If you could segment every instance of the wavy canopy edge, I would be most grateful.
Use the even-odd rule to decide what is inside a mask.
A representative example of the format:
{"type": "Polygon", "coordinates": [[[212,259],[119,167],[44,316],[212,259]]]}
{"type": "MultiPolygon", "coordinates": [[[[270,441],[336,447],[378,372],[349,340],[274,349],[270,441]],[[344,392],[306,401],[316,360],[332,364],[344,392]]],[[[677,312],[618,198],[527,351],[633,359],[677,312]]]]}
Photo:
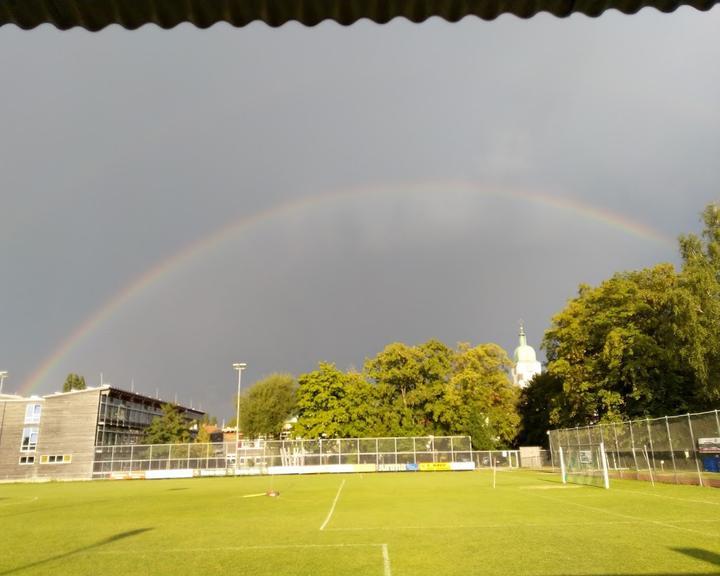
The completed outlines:
{"type": "Polygon", "coordinates": [[[207,28],[219,22],[226,22],[238,28],[260,20],[273,28],[294,21],[311,27],[329,19],[343,25],[350,25],[362,18],[382,24],[400,16],[416,23],[438,16],[452,23],[472,15],[485,20],[492,20],[503,14],[512,14],[521,18],[529,18],[540,12],[546,12],[558,17],[566,17],[576,13],[595,17],[612,8],[626,14],[633,14],[646,7],[653,7],[662,12],[671,12],[682,6],[690,6],[702,11],[710,10],[719,0],[433,0],[0,0],[0,25],[13,24],[23,29],[31,29],[44,24],[51,24],[62,30],[80,27],[92,31],[98,31],[114,23],[130,30],[153,23],[162,28],[169,29],[183,23],[190,23],[200,28],[207,28]]]}

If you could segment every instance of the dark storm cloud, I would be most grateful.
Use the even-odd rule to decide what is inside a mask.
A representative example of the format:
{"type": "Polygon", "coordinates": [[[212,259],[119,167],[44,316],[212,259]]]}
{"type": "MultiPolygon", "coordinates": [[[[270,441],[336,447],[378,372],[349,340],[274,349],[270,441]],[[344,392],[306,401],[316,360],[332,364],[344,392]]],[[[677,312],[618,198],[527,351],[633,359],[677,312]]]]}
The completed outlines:
{"type": "Polygon", "coordinates": [[[575,214],[511,197],[460,194],[441,183],[467,179],[489,187],[545,190],[557,196],[588,202],[656,227],[670,237],[697,228],[697,212],[717,195],[720,174],[716,160],[720,147],[718,10],[700,13],[687,9],[668,16],[645,10],[635,17],[501,19],[491,23],[468,19],[454,26],[437,20],[419,26],[400,21],[381,27],[364,22],[346,29],[329,23],[309,30],[293,24],[274,31],[258,24],[238,31],[221,25],[204,32],[184,25],[173,31],[109,29],[98,35],[42,29],[28,33],[5,27],[0,32],[3,125],[0,134],[0,318],[0,368],[12,372],[5,386],[15,389],[67,336],[118,292],[149,269],[231,221],[304,196],[375,187],[404,188],[411,182],[436,182],[420,194],[363,194],[271,218],[206,252],[123,306],[52,368],[42,390],[56,389],[67,371],[81,371],[94,383],[101,370],[115,384],[174,394],[224,415],[234,380],[232,361],[248,361],[248,382],[274,370],[309,371],[319,359],[357,366],[391,340],[495,341],[511,349],[518,319],[524,318],[534,345],[579,282],[597,282],[616,271],[678,258],[672,245],[650,242],[575,214]]]}

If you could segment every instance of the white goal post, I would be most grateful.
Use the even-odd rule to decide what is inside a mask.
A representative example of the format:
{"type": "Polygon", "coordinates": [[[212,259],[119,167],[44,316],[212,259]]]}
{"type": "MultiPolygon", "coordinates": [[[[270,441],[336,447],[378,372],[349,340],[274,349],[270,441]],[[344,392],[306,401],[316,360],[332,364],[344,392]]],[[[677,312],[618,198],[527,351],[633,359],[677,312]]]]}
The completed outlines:
{"type": "Polygon", "coordinates": [[[595,444],[580,444],[560,446],[559,451],[562,484],[573,483],[603,487],[607,490],[610,486],[608,471],[608,463],[604,443],[595,444]]]}

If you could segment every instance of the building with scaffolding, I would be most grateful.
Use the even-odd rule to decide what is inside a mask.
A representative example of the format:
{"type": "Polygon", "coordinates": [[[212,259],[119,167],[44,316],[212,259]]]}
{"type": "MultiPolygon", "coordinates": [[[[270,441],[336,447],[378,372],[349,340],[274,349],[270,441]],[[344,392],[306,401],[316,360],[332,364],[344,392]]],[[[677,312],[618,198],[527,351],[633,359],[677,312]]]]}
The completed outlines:
{"type": "MultiPolygon", "coordinates": [[[[39,396],[26,397],[6,394],[0,395],[0,480],[30,480],[91,478],[97,447],[116,445],[133,445],[141,442],[145,430],[155,418],[161,415],[164,401],[107,385],[97,387],[39,396]]],[[[204,412],[191,408],[178,406],[191,431],[197,432],[199,420],[204,416],[204,412]]]]}

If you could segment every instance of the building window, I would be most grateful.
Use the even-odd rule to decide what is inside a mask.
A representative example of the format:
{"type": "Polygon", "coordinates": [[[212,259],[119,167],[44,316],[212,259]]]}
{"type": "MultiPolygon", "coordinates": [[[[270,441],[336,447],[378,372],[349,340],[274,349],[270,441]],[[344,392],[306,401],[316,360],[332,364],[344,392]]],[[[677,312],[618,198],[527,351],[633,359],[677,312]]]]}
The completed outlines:
{"type": "Polygon", "coordinates": [[[32,456],[21,456],[19,462],[20,465],[30,465],[34,464],[35,460],[35,455],[30,455],[32,456]]]}
{"type": "Polygon", "coordinates": [[[42,408],[42,404],[26,404],[25,418],[24,423],[27,424],[36,424],[40,422],[42,408]]]}
{"type": "Polygon", "coordinates": [[[37,446],[38,431],[37,428],[24,428],[23,431],[21,447],[21,451],[35,451],[37,446]]]}
{"type": "Polygon", "coordinates": [[[57,464],[70,463],[72,460],[72,455],[68,454],[63,455],[42,455],[40,458],[40,464],[57,464]]]}

